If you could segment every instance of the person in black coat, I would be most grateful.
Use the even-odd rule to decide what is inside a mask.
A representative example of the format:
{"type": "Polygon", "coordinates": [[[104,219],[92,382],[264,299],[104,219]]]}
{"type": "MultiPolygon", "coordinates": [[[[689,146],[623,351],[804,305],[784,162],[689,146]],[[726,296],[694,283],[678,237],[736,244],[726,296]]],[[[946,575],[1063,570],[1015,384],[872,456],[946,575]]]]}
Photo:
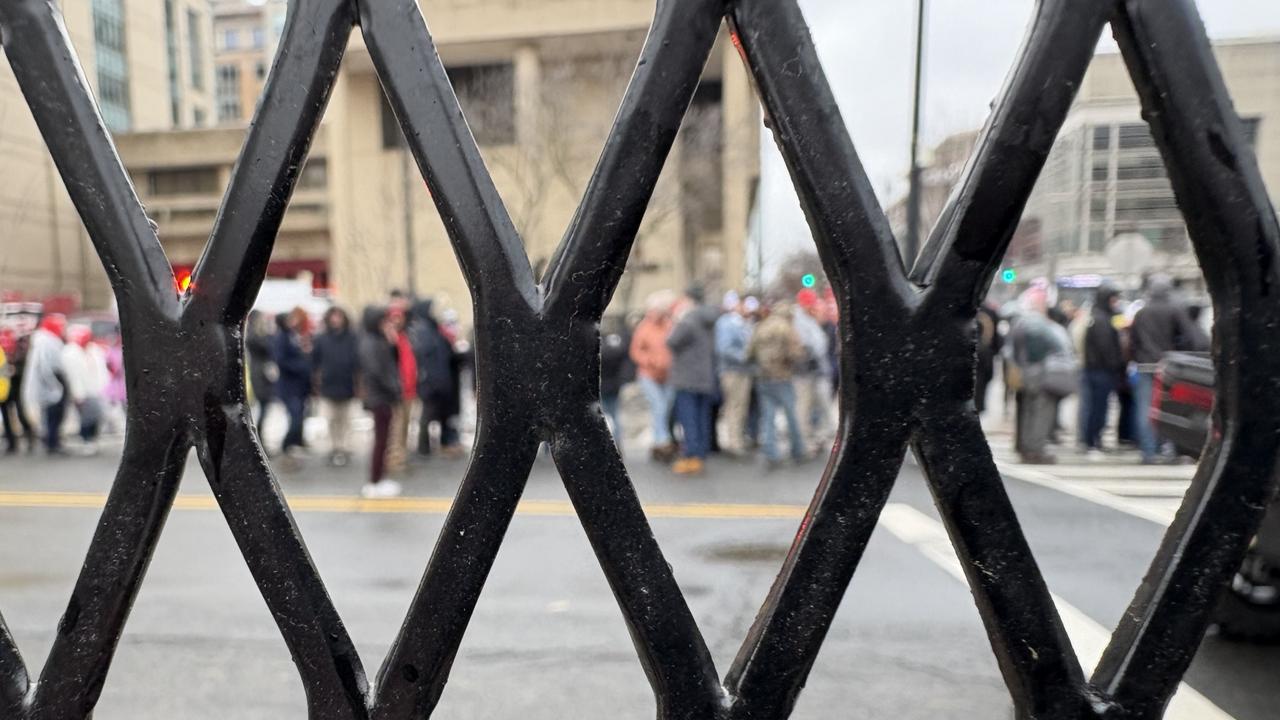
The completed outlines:
{"type": "Polygon", "coordinates": [[[385,477],[386,457],[394,408],[402,404],[403,394],[399,369],[396,331],[385,308],[370,306],[363,311],[358,350],[363,406],[373,415],[374,433],[369,480],[362,490],[362,495],[373,498],[398,496],[401,488],[398,482],[385,477]]]}
{"type": "Polygon", "coordinates": [[[298,308],[289,313],[277,316],[277,332],[272,341],[272,357],[279,374],[276,383],[276,391],[289,416],[289,426],[282,443],[282,453],[291,458],[293,452],[304,448],[303,429],[307,401],[311,393],[312,373],[310,358],[310,341],[307,332],[307,319],[304,311],[298,308]]]}
{"type": "Polygon", "coordinates": [[[979,307],[976,320],[978,334],[976,383],[975,388],[975,409],[980,415],[986,411],[988,388],[994,377],[995,369],[995,360],[1000,354],[1003,347],[1003,338],[999,327],[1000,319],[998,311],[988,304],[985,303],[979,307]]]}
{"type": "Polygon", "coordinates": [[[1119,290],[1112,285],[1104,284],[1098,288],[1084,340],[1084,363],[1083,394],[1085,426],[1083,437],[1088,452],[1097,452],[1102,450],[1102,435],[1105,428],[1111,395],[1119,391],[1126,382],[1127,361],[1114,319],[1119,310],[1119,290]]]}
{"type": "Polygon", "coordinates": [[[357,335],[351,330],[349,315],[339,307],[332,307],[324,315],[325,331],[314,339],[311,360],[323,414],[327,422],[331,444],[330,464],[339,467],[347,465],[349,461],[348,439],[352,407],[356,392],[356,383],[359,367],[357,335]]]}
{"type": "Polygon", "coordinates": [[[442,331],[432,312],[432,301],[423,299],[410,308],[409,336],[417,364],[417,392],[423,406],[419,424],[418,453],[425,456],[432,454],[430,431],[431,423],[439,425],[439,446],[441,454],[450,458],[460,457],[463,453],[456,424],[460,409],[460,366],[452,344],[442,331]]]}

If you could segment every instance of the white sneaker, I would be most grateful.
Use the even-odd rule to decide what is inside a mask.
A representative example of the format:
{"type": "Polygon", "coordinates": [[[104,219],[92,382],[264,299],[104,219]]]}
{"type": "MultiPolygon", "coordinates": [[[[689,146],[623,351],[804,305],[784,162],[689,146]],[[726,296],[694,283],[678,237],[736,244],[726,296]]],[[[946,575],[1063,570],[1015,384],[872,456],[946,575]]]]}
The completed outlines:
{"type": "Polygon", "coordinates": [[[362,497],[369,499],[393,498],[401,495],[402,489],[400,482],[390,479],[384,479],[376,483],[372,483],[364,485],[361,492],[362,497]]]}
{"type": "Polygon", "coordinates": [[[1094,448],[1088,450],[1086,453],[1086,459],[1096,462],[1104,461],[1108,458],[1105,453],[1099,449],[1094,448]]]}

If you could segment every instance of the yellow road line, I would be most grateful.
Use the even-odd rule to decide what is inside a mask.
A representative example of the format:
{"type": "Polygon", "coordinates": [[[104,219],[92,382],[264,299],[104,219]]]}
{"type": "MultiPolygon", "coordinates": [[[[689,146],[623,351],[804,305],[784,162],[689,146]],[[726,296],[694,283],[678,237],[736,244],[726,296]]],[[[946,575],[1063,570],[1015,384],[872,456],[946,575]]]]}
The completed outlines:
{"type": "MultiPolygon", "coordinates": [[[[405,497],[375,500],[349,496],[296,495],[285,498],[293,512],[434,514],[446,514],[452,505],[452,499],[432,497],[405,497]]],[[[679,504],[644,504],[645,513],[652,518],[719,519],[797,519],[803,517],[806,508],[800,505],[756,504],[683,503],[679,504]]],[[[0,491],[0,507],[33,508],[82,508],[99,509],[103,507],[108,496],[103,493],[46,492],[0,491]]],[[[520,501],[517,512],[525,515],[555,517],[574,517],[576,513],[569,501],[539,500],[520,501]]],[[[217,502],[213,495],[179,494],[173,506],[179,510],[218,510],[217,502]]]]}

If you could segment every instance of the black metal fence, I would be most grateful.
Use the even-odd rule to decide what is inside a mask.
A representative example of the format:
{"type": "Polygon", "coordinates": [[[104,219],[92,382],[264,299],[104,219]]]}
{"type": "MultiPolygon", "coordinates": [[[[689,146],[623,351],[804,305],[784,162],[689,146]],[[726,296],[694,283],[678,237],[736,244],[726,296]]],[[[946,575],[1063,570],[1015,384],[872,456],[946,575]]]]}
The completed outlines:
{"type": "Polygon", "coordinates": [[[419,718],[435,708],[470,617],[527,479],[539,442],[549,441],[566,487],[627,622],[663,718],[775,719],[790,714],[910,446],[917,451],[974,595],[1019,718],[1155,718],[1161,715],[1205,632],[1215,599],[1237,566],[1272,495],[1280,438],[1280,228],[1191,0],[1040,0],[1027,40],[958,190],[908,273],[832,97],[796,0],[659,0],[650,35],[582,203],[543,279],[538,279],[479,155],[415,0],[295,0],[278,57],[190,291],[175,293],[170,266],[113,148],[52,1],[0,0],[4,50],[113,285],[121,315],[130,405],[123,461],[39,681],[32,680],[6,628],[0,622],[0,717],[25,719],[86,718],[101,693],[117,643],[180,483],[185,455],[194,446],[220,506],[301,673],[311,718],[419,718]],[[724,19],[736,35],[805,209],[841,310],[840,434],[793,546],[737,657],[722,680],[649,526],[598,407],[598,322],[614,291],[658,176],[724,19]],[[1013,511],[973,408],[976,312],[1107,23],[1118,39],[1166,165],[1214,300],[1218,439],[1206,451],[1194,484],[1094,674],[1084,675],[1013,511]],[[475,302],[479,425],[474,455],[404,624],[372,686],[304,545],[252,429],[244,388],[243,325],[354,26],[358,26],[448,231],[475,302]]]}

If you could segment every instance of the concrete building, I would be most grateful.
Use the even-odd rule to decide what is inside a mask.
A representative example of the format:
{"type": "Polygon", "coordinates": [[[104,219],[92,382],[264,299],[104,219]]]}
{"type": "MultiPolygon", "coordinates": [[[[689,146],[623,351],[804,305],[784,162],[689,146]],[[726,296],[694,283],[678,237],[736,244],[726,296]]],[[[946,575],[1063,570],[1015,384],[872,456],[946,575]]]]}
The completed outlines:
{"type": "MultiPolygon", "coordinates": [[[[1165,272],[1194,286],[1203,282],[1160,155],[1146,124],[1142,121],[1137,97],[1121,56],[1113,53],[1096,55],[1073,108],[1025,212],[1021,235],[1032,240],[1011,248],[1007,263],[1024,281],[1038,276],[1077,277],[1108,276],[1134,284],[1144,272],[1165,272]],[[1118,240],[1129,248],[1128,257],[1150,258],[1118,269],[1107,254],[1119,252],[1118,240]]],[[[1216,42],[1215,53],[1237,109],[1244,122],[1272,198],[1280,197],[1280,38],[1254,38],[1216,42]]]]}
{"type": "MultiPolygon", "coordinates": [[[[113,132],[152,131],[199,125],[212,116],[212,67],[207,51],[212,24],[209,0],[65,0],[60,3],[68,32],[107,123],[113,132]]],[[[60,306],[104,307],[111,302],[105,277],[7,62],[0,61],[0,153],[8,181],[0,184],[0,212],[3,216],[4,238],[0,243],[0,294],[9,299],[45,299],[55,295],[60,306]]]]}
{"type": "MultiPolygon", "coordinates": [[[[474,134],[536,270],[548,261],[567,227],[594,166],[646,34],[653,11],[652,0],[501,0],[443,0],[430,4],[427,18],[474,134]]],[[[351,307],[384,299],[391,288],[413,289],[470,318],[470,298],[442,224],[424,184],[405,152],[399,128],[385,101],[371,60],[357,29],[351,42],[301,189],[293,201],[268,274],[291,277],[305,271],[351,307]]],[[[743,283],[748,219],[758,179],[760,113],[744,67],[726,32],[715,52],[637,241],[614,307],[638,305],[649,292],[701,280],[718,290],[743,283]]],[[[119,149],[149,210],[159,222],[167,253],[180,271],[195,263],[234,162],[243,130],[230,128],[179,133],[139,133],[119,138],[119,149]]],[[[231,29],[231,20],[220,15],[219,28],[231,29]]]]}
{"type": "Polygon", "coordinates": [[[283,31],[287,8],[287,0],[214,0],[214,21],[213,28],[216,83],[217,123],[221,125],[243,125],[251,118],[273,60],[279,38],[283,31]]]}
{"type": "MultiPolygon", "coordinates": [[[[944,209],[954,188],[962,178],[963,172],[972,153],[979,135],[978,130],[968,130],[948,136],[927,152],[921,164],[921,189],[919,214],[921,233],[921,246],[925,243],[931,230],[944,209]]],[[[885,210],[892,229],[900,244],[907,233],[908,199],[905,194],[885,210]]]]}

